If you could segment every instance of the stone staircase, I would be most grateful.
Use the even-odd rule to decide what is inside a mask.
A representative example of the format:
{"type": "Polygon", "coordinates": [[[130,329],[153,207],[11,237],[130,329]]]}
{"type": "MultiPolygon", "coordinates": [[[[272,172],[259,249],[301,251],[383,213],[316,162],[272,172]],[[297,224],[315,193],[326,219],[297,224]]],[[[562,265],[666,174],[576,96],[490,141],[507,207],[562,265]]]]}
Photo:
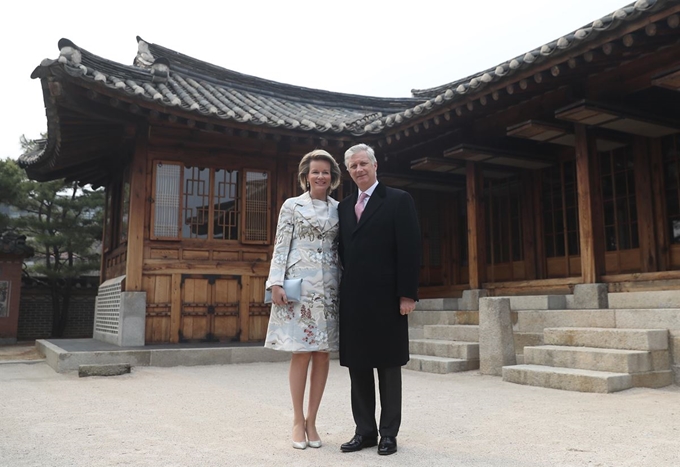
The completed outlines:
{"type": "Polygon", "coordinates": [[[674,376],[671,370],[669,346],[669,331],[665,329],[634,329],[579,327],[544,328],[543,335],[544,345],[524,347],[524,364],[503,367],[502,374],[503,380],[514,383],[575,391],[609,393],[636,387],[657,388],[673,384],[674,376]]]}
{"type": "Polygon", "coordinates": [[[407,369],[441,374],[479,369],[479,346],[478,311],[458,311],[458,299],[430,299],[419,301],[416,310],[409,315],[410,360],[405,367],[407,369]]]}

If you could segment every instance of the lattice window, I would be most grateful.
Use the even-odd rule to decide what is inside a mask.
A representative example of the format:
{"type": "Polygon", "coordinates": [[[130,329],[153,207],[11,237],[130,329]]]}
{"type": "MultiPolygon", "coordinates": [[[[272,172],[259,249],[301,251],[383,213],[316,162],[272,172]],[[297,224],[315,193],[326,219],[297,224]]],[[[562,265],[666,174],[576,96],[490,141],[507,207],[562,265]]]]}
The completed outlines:
{"type": "Polygon", "coordinates": [[[269,172],[258,170],[235,170],[189,167],[183,167],[175,163],[158,162],[155,167],[154,178],[155,205],[152,214],[152,238],[173,239],[185,238],[191,239],[239,240],[243,243],[266,244],[270,242],[271,219],[271,178],[269,172]],[[245,173],[245,179],[241,180],[241,173],[245,173]]]}
{"type": "Polygon", "coordinates": [[[671,243],[680,244],[680,136],[675,135],[663,139],[662,143],[664,174],[664,182],[666,205],[666,213],[668,221],[669,237],[671,243]]]}
{"type": "Polygon", "coordinates": [[[578,195],[575,160],[562,162],[557,165],[542,170],[542,201],[545,245],[547,257],[560,257],[580,254],[578,214],[578,195]]]}
{"type": "Polygon", "coordinates": [[[214,216],[213,238],[218,239],[236,240],[238,238],[240,211],[240,200],[238,182],[238,171],[235,170],[231,171],[219,169],[214,172],[214,186],[213,190],[214,216]]]}
{"type": "Polygon", "coordinates": [[[244,243],[248,243],[265,244],[269,242],[270,230],[270,178],[268,172],[252,170],[245,170],[244,191],[243,197],[245,201],[244,210],[243,234],[241,240],[244,243]]]}
{"type": "Polygon", "coordinates": [[[607,251],[613,251],[639,248],[639,242],[634,175],[634,159],[632,148],[630,146],[600,153],[600,175],[605,231],[605,243],[607,251]]]}
{"type": "Polygon", "coordinates": [[[177,238],[179,233],[179,216],[181,183],[180,185],[181,166],[175,164],[171,164],[160,162],[155,166],[155,190],[154,201],[153,234],[154,238],[177,238]]]}
{"type": "Polygon", "coordinates": [[[210,211],[210,169],[191,167],[185,167],[183,171],[183,194],[182,198],[183,202],[182,217],[183,221],[182,230],[182,238],[208,238],[209,234],[208,230],[210,211]]]}
{"type": "Polygon", "coordinates": [[[485,190],[487,251],[487,264],[498,264],[513,261],[523,260],[523,243],[521,217],[521,198],[520,193],[521,183],[515,178],[502,180],[484,179],[485,190]]]}

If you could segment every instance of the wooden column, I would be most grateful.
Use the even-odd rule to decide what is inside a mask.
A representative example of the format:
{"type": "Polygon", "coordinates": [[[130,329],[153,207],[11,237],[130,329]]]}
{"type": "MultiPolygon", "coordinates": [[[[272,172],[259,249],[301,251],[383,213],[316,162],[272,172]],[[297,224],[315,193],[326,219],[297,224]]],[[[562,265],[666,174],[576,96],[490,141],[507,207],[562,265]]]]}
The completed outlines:
{"type": "Polygon", "coordinates": [[[536,244],[536,279],[547,279],[547,266],[545,245],[544,222],[542,200],[542,174],[539,172],[535,172],[532,185],[533,191],[533,195],[532,200],[534,211],[535,240],[536,244]]]}
{"type": "Polygon", "coordinates": [[[522,222],[523,244],[525,268],[525,280],[531,280],[536,279],[537,272],[536,263],[536,236],[534,204],[534,187],[537,177],[533,177],[533,172],[525,171],[522,175],[522,209],[521,216],[522,222]]]}
{"type": "Polygon", "coordinates": [[[135,150],[130,171],[130,207],[127,246],[126,279],[126,291],[142,291],[142,278],[144,235],[144,226],[147,202],[145,194],[147,147],[147,132],[140,129],[137,133],[135,150]]]}
{"type": "Polygon", "coordinates": [[[651,194],[653,201],[653,212],[655,239],[657,258],[657,271],[665,271],[669,269],[670,261],[670,251],[665,198],[665,186],[662,149],[661,142],[659,138],[649,140],[649,150],[651,194]]]}
{"type": "Polygon", "coordinates": [[[251,276],[247,275],[243,275],[241,278],[241,291],[239,308],[240,328],[240,342],[248,342],[250,339],[250,319],[251,285],[251,276]]]}
{"type": "Polygon", "coordinates": [[[181,322],[181,314],[182,300],[181,293],[182,281],[181,274],[177,273],[172,274],[171,285],[171,289],[170,334],[170,342],[175,343],[179,343],[179,334],[181,322]]]}
{"type": "Polygon", "coordinates": [[[487,267],[486,260],[485,237],[485,224],[483,194],[483,178],[482,171],[478,164],[468,161],[466,169],[468,233],[468,244],[469,284],[471,289],[481,289],[486,279],[486,273],[487,267]]]}
{"type": "Polygon", "coordinates": [[[653,208],[651,180],[649,160],[648,141],[646,137],[636,136],[633,143],[635,186],[638,227],[638,230],[642,272],[653,272],[658,270],[657,250],[656,246],[654,214],[653,208]]]}
{"type": "Polygon", "coordinates": [[[597,179],[596,152],[595,140],[587,131],[584,124],[575,124],[576,148],[576,163],[578,195],[581,270],[583,283],[598,283],[605,270],[604,243],[604,230],[600,194],[597,188],[599,184],[597,179]]]}

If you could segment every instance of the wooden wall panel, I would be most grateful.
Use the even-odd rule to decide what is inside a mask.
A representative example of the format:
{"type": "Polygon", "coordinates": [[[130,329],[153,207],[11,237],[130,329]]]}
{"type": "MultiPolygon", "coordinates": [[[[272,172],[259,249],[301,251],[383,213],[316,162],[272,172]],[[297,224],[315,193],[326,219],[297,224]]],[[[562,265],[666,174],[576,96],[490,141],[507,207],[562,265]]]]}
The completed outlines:
{"type": "Polygon", "coordinates": [[[171,276],[161,275],[155,276],[143,276],[142,283],[142,288],[147,294],[147,301],[145,339],[147,344],[152,343],[171,342],[170,330],[171,328],[170,324],[172,303],[172,280],[171,276]]]}
{"type": "Polygon", "coordinates": [[[249,321],[248,336],[249,340],[258,341],[265,339],[270,312],[270,305],[264,305],[263,300],[266,280],[267,276],[251,276],[249,282],[248,298],[249,308],[249,321]]]}

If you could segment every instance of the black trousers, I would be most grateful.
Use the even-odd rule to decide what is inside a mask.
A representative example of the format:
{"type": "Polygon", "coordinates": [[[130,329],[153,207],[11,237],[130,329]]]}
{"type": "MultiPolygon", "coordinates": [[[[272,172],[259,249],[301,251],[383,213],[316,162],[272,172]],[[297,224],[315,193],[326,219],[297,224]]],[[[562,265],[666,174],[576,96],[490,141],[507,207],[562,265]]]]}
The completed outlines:
{"type": "Polygon", "coordinates": [[[374,368],[364,369],[349,368],[351,383],[351,405],[356,427],[355,433],[363,436],[374,437],[379,433],[381,437],[390,436],[397,436],[401,421],[402,390],[401,367],[377,368],[381,409],[379,429],[376,425],[375,415],[376,407],[374,368]]]}

